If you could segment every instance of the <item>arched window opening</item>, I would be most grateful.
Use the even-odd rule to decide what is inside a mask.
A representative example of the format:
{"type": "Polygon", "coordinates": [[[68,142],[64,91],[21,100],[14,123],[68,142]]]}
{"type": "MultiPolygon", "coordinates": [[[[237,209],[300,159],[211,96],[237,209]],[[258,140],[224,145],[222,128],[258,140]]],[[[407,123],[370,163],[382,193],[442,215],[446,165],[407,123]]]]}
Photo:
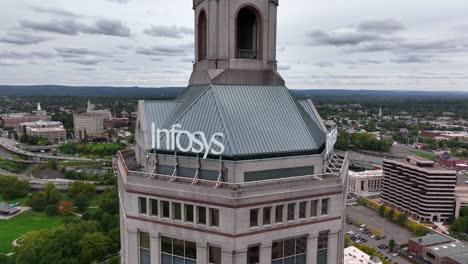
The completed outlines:
{"type": "Polygon", "coordinates": [[[237,18],[237,58],[244,59],[259,59],[260,41],[260,17],[257,11],[250,7],[245,7],[239,11],[237,18]]]}
{"type": "Polygon", "coordinates": [[[199,15],[198,26],[198,61],[206,60],[207,56],[207,21],[206,14],[203,10],[199,15]]]}

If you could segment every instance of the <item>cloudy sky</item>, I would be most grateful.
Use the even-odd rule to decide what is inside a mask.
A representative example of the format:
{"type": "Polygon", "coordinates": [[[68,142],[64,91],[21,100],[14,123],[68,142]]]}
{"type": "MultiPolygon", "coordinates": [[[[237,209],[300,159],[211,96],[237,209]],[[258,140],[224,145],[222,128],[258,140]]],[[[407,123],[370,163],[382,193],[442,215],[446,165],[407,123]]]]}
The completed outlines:
{"type": "MultiPolygon", "coordinates": [[[[468,90],[468,1],[464,0],[326,0],[282,0],[279,7],[278,58],[280,71],[290,88],[304,89],[323,88],[354,89],[468,90]]],[[[41,84],[139,86],[151,87],[187,85],[193,58],[193,12],[190,0],[2,0],[0,7],[0,84],[41,84]]]]}

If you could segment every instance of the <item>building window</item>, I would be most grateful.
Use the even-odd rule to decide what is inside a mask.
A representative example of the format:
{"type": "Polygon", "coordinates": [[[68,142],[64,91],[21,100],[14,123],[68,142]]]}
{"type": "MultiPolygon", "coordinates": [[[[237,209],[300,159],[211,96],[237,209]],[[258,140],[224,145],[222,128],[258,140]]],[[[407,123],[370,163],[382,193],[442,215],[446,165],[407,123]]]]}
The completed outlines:
{"type": "Polygon", "coordinates": [[[294,221],[295,219],[295,212],[296,204],[294,203],[290,203],[292,204],[288,204],[287,209],[287,220],[290,221],[294,221]]]}
{"type": "Polygon", "coordinates": [[[152,199],[148,200],[150,201],[150,206],[151,212],[149,213],[153,216],[158,216],[158,200],[152,199]]]}
{"type": "Polygon", "coordinates": [[[307,201],[303,201],[305,202],[300,202],[299,205],[299,218],[302,219],[306,218],[306,213],[307,201]]]}
{"type": "Polygon", "coordinates": [[[166,218],[170,218],[170,205],[169,201],[161,201],[162,213],[162,217],[166,218]]]}
{"type": "Polygon", "coordinates": [[[172,206],[172,210],[173,219],[178,220],[182,220],[182,208],[181,203],[174,203],[173,201],[172,206]]]}
{"type": "Polygon", "coordinates": [[[140,264],[150,264],[150,238],[149,233],[143,232],[139,232],[139,254],[140,264]]]}
{"type": "Polygon", "coordinates": [[[209,255],[209,264],[221,264],[221,249],[222,248],[211,246],[208,247],[209,255]]]}
{"type": "Polygon", "coordinates": [[[188,264],[196,264],[196,243],[189,241],[182,240],[174,238],[167,237],[161,236],[161,264],[177,264],[181,263],[188,264]]]}
{"type": "Polygon", "coordinates": [[[258,217],[259,209],[251,209],[250,212],[250,227],[258,227],[258,217]]]}
{"type": "Polygon", "coordinates": [[[328,215],[329,203],[329,199],[327,198],[328,199],[324,199],[322,200],[321,211],[321,215],[328,215]]]}
{"type": "Polygon", "coordinates": [[[247,264],[257,264],[261,262],[259,262],[260,256],[260,245],[256,245],[254,246],[249,246],[247,252],[247,264]]]}
{"type": "Polygon", "coordinates": [[[219,226],[219,210],[217,209],[211,208],[209,209],[210,217],[210,226],[215,226],[215,227],[219,226]]]}
{"type": "Polygon", "coordinates": [[[312,200],[311,203],[311,214],[310,212],[311,217],[316,217],[317,215],[318,200],[312,200]]]}
{"type": "Polygon", "coordinates": [[[201,61],[207,58],[207,21],[206,14],[203,10],[199,15],[198,24],[198,61],[201,61]]]}
{"type": "Polygon", "coordinates": [[[194,218],[194,206],[192,205],[185,204],[184,207],[185,210],[184,211],[185,216],[184,220],[187,222],[192,222],[193,224],[194,218]]]}
{"type": "Polygon", "coordinates": [[[239,11],[237,18],[237,58],[244,59],[259,59],[260,34],[260,17],[257,11],[253,8],[249,7],[245,7],[239,11]]]}
{"type": "Polygon", "coordinates": [[[147,199],[143,197],[138,197],[139,205],[139,214],[146,214],[147,212],[147,199]]]}
{"type": "Polygon", "coordinates": [[[277,205],[275,209],[275,223],[282,223],[283,221],[283,207],[285,206],[281,205],[277,205]]]}
{"type": "Polygon", "coordinates": [[[270,225],[271,223],[271,209],[273,208],[269,207],[265,207],[264,209],[263,207],[263,225],[270,225]]]}
{"type": "Polygon", "coordinates": [[[317,251],[317,264],[327,264],[327,257],[328,241],[329,231],[323,231],[319,233],[317,251]]]}
{"type": "Polygon", "coordinates": [[[197,223],[200,224],[206,224],[206,208],[204,207],[197,206],[197,210],[198,218],[197,223]]]}
{"type": "Polygon", "coordinates": [[[305,264],[306,262],[307,237],[303,237],[295,238],[278,241],[274,241],[272,245],[272,264],[305,264]]]}

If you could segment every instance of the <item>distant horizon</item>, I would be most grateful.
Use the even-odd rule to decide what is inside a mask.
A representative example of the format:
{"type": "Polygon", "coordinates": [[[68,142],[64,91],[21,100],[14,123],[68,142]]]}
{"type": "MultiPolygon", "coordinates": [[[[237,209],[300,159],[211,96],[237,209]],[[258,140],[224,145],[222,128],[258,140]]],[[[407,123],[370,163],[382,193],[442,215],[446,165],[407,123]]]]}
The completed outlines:
{"type": "MultiPolygon", "coordinates": [[[[428,88],[424,90],[414,89],[400,89],[396,88],[392,89],[388,88],[291,88],[286,84],[289,90],[319,90],[328,91],[326,90],[335,91],[368,91],[383,92],[387,91],[410,92],[420,92],[424,93],[433,92],[461,93],[468,93],[468,88],[465,90],[456,90],[438,89],[434,89],[428,88]]],[[[19,84],[0,84],[0,87],[15,87],[20,88],[31,87],[29,88],[47,86],[52,87],[59,87],[78,88],[82,87],[97,88],[101,87],[110,88],[117,88],[115,89],[124,88],[150,89],[166,89],[173,88],[182,89],[188,86],[135,86],[127,85],[129,86],[121,85],[123,86],[109,85],[75,85],[53,84],[25,84],[27,85],[19,84]]]]}

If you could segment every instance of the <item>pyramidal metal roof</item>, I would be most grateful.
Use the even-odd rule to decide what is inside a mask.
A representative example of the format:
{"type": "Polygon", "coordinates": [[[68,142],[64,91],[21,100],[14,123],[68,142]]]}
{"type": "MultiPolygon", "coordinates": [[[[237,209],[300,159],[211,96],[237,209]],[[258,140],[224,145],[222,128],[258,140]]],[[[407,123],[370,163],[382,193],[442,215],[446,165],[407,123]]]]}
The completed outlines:
{"type": "MultiPolygon", "coordinates": [[[[183,129],[191,132],[200,131],[204,132],[207,137],[219,132],[225,134],[222,143],[226,146],[223,156],[232,157],[271,155],[286,155],[290,153],[320,152],[324,145],[327,131],[315,108],[310,100],[297,101],[285,86],[247,86],[225,85],[209,85],[205,86],[189,86],[184,91],[175,101],[143,101],[143,115],[140,119],[144,123],[146,134],[150,131],[151,123],[155,122],[156,128],[169,129],[176,124],[180,124],[183,129]]],[[[150,141],[149,135],[145,135],[148,143],[150,141]]],[[[186,143],[183,138],[181,144],[186,143]]],[[[161,152],[165,149],[157,149],[161,152]]]]}

